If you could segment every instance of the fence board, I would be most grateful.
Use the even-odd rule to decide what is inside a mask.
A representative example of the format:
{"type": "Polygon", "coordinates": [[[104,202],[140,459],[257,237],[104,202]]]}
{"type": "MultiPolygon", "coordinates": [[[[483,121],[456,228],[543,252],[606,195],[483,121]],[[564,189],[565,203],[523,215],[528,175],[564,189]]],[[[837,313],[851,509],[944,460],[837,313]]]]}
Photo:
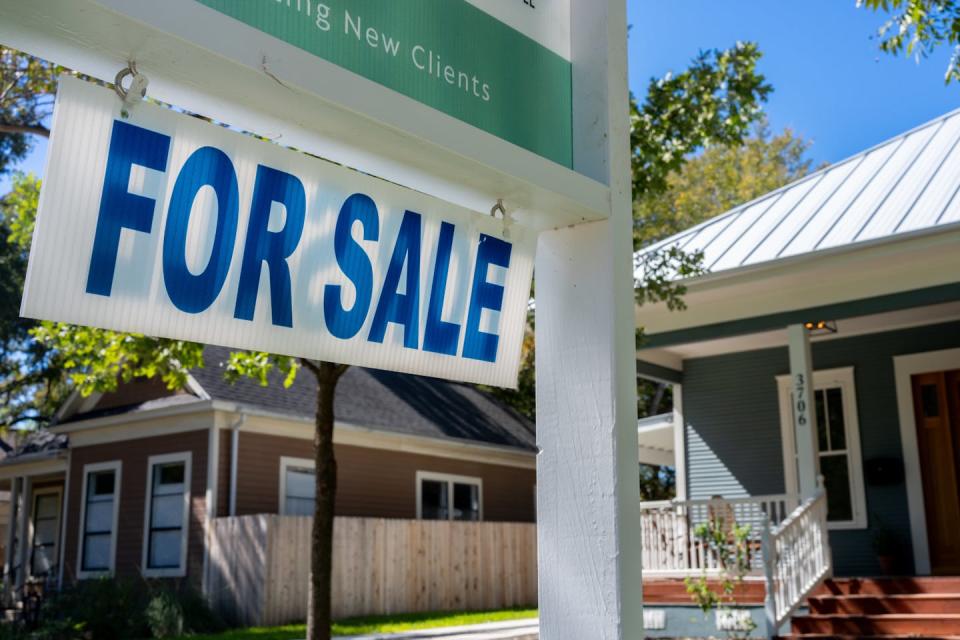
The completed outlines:
{"type": "MultiPolygon", "coordinates": [[[[537,605],[536,529],[534,524],[485,522],[475,523],[337,517],[335,522],[333,548],[333,614],[335,618],[356,616],[444,610],[476,610],[537,605]]],[[[312,518],[262,514],[214,519],[210,536],[208,594],[212,606],[229,620],[244,625],[275,625],[306,620],[312,518]]]]}

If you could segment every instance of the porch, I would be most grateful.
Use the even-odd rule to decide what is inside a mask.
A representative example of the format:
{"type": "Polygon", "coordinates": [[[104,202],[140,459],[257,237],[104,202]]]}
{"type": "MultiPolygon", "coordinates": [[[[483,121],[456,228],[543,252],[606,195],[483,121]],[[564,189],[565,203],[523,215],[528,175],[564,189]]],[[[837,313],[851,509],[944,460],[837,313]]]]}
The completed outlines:
{"type": "MultiPolygon", "coordinates": [[[[801,500],[798,494],[780,494],[736,499],[678,500],[641,503],[641,521],[645,600],[647,606],[665,603],[680,604],[684,597],[677,598],[680,580],[687,578],[705,578],[716,583],[726,578],[743,577],[733,597],[747,611],[760,600],[764,609],[761,630],[769,637],[776,635],[789,618],[832,573],[832,561],[827,530],[827,496],[821,486],[812,498],[801,500]]],[[[659,621],[648,613],[647,627],[656,629],[659,621]]]]}

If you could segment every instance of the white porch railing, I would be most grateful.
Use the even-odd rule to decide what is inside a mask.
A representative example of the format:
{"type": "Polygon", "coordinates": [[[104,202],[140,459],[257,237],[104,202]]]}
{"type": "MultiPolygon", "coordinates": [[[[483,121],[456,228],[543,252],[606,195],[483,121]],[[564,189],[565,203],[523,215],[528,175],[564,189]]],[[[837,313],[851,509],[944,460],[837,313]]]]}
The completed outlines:
{"type": "Polygon", "coordinates": [[[750,526],[747,541],[751,577],[765,580],[767,632],[769,637],[777,635],[779,628],[821,582],[831,574],[832,566],[827,527],[827,506],[825,492],[821,489],[815,497],[802,503],[796,495],[784,494],[732,499],[648,502],[641,502],[641,523],[643,570],[645,577],[692,577],[718,575],[722,572],[717,556],[696,534],[697,525],[722,519],[732,529],[733,524],[750,526]]]}
{"type": "Polygon", "coordinates": [[[766,584],[766,601],[765,605],[768,637],[774,637],[784,623],[822,581],[832,574],[832,562],[827,527],[827,502],[825,493],[821,488],[815,496],[807,501],[778,526],[763,530],[763,553],[766,584]]]}
{"type": "Polygon", "coordinates": [[[780,494],[744,498],[677,501],[641,502],[641,531],[644,575],[658,577],[687,577],[720,572],[718,559],[694,533],[698,525],[721,518],[731,524],[750,525],[748,540],[752,575],[763,576],[763,566],[760,553],[762,533],[768,522],[775,525],[785,521],[800,502],[796,495],[780,494]]]}

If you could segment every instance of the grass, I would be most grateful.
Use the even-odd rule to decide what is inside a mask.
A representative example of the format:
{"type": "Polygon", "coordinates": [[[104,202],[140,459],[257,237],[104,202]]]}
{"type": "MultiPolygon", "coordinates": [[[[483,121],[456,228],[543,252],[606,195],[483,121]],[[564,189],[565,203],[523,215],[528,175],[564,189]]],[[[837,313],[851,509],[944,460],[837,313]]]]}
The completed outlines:
{"type": "MultiPolygon", "coordinates": [[[[334,635],[357,635],[371,633],[387,633],[489,622],[517,620],[537,617],[538,613],[536,609],[508,609],[487,612],[427,613],[401,614],[386,616],[352,618],[334,622],[332,629],[334,635]]],[[[306,634],[305,625],[289,625],[277,627],[261,627],[233,630],[218,634],[190,636],[190,640],[298,640],[304,638],[306,634]]]]}

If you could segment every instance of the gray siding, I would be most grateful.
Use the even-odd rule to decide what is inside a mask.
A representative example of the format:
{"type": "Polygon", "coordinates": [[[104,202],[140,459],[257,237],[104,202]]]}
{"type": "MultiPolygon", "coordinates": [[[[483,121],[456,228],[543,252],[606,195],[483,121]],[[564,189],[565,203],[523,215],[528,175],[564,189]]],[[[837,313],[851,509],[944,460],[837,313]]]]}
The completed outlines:
{"type": "MultiPolygon", "coordinates": [[[[688,458],[688,488],[692,499],[721,495],[729,497],[784,492],[783,467],[776,376],[789,372],[787,348],[774,348],[706,358],[689,359],[684,362],[684,405],[688,458]]],[[[877,457],[902,457],[894,379],[893,356],[960,347],[960,322],[827,341],[812,345],[815,370],[854,366],[862,454],[864,462],[877,457]]],[[[831,532],[837,575],[869,575],[879,573],[871,543],[870,529],[831,532]]],[[[872,524],[878,518],[897,533],[907,548],[910,538],[905,485],[883,486],[866,485],[868,519],[872,524]]],[[[903,571],[912,571],[912,554],[904,552],[903,571]]]]}

